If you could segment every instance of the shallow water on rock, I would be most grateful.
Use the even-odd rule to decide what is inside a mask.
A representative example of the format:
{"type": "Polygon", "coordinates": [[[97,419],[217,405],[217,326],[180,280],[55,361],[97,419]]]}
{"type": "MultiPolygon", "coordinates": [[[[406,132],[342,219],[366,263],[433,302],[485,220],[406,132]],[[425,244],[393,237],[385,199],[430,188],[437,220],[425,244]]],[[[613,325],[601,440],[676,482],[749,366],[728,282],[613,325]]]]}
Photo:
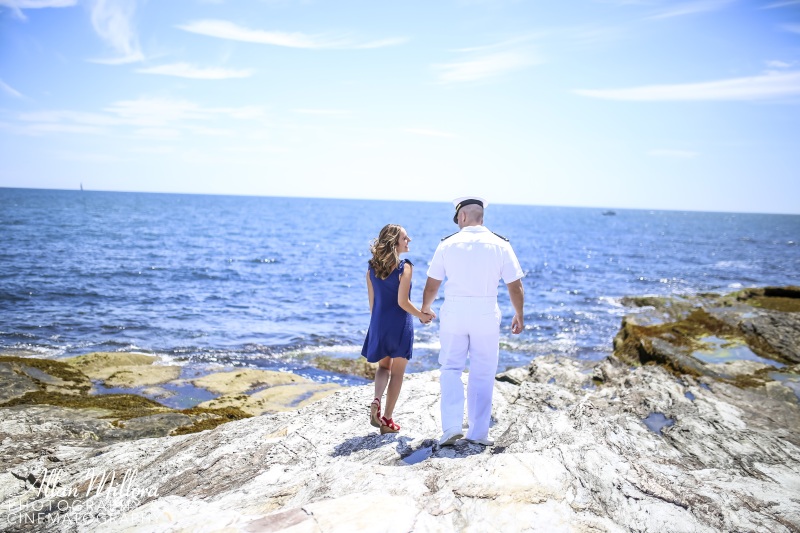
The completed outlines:
{"type": "Polygon", "coordinates": [[[428,447],[422,447],[406,456],[402,458],[403,463],[410,465],[417,464],[429,458],[433,453],[434,449],[433,445],[428,447]]]}
{"type": "Polygon", "coordinates": [[[694,357],[706,363],[723,363],[736,360],[744,360],[757,362],[781,368],[784,364],[757,355],[746,345],[738,342],[713,336],[708,336],[699,340],[707,345],[707,349],[697,351],[693,353],[694,357]]]}
{"type": "Polygon", "coordinates": [[[800,374],[785,372],[771,372],[767,375],[772,379],[791,389],[800,401],[800,374]]]}
{"type": "Polygon", "coordinates": [[[673,426],[676,420],[668,418],[662,413],[654,412],[643,419],[644,424],[653,432],[660,435],[662,434],[661,430],[665,427],[673,426]]]}

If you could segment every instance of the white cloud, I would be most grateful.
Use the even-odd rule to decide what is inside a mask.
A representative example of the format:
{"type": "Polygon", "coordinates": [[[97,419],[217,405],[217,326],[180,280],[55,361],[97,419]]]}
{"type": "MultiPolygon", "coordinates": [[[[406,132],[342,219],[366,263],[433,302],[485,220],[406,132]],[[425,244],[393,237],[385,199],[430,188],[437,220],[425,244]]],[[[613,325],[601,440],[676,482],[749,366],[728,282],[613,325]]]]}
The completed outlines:
{"type": "Polygon", "coordinates": [[[98,113],[94,113],[70,111],[37,111],[39,112],[20,113],[19,118],[22,122],[37,123],[45,123],[60,124],[69,123],[88,126],[110,126],[119,125],[120,121],[110,116],[98,113]]]}
{"type": "Polygon", "coordinates": [[[113,65],[125,64],[142,61],[144,57],[140,49],[138,37],[133,26],[133,19],[136,7],[136,0],[92,0],[91,9],[91,18],[93,26],[98,35],[119,54],[118,57],[105,59],[93,59],[92,62],[113,65]]]}
{"type": "Polygon", "coordinates": [[[656,85],[617,89],[593,90],[573,90],[574,93],[584,96],[603,99],[631,101],[700,101],[717,100],[724,101],[773,99],[800,95],[800,71],[772,73],[751,77],[729,79],[699,83],[668,85],[656,85]]]}
{"type": "Polygon", "coordinates": [[[0,6],[5,6],[11,9],[13,14],[23,20],[27,19],[21,10],[28,9],[51,8],[71,7],[77,4],[77,0],[0,0],[0,6]]]}
{"type": "Polygon", "coordinates": [[[52,8],[76,6],[77,0],[0,0],[0,4],[11,8],[22,9],[52,8]]]}
{"type": "Polygon", "coordinates": [[[119,101],[104,109],[128,124],[146,127],[160,127],[188,121],[207,120],[215,118],[250,119],[260,118],[263,114],[263,108],[256,106],[248,106],[236,108],[215,108],[203,107],[190,101],[161,98],[144,97],[136,100],[119,101]]]}
{"type": "Polygon", "coordinates": [[[249,78],[255,71],[251,69],[245,69],[239,70],[214,67],[196,67],[187,63],[175,63],[137,69],[138,73],[165,75],[192,79],[215,80],[238,78],[249,78]]]}
{"type": "Polygon", "coordinates": [[[456,136],[450,133],[438,130],[431,129],[425,128],[408,128],[403,131],[412,134],[431,137],[437,137],[452,138],[456,136]]]}
{"type": "Polygon", "coordinates": [[[108,133],[107,129],[99,127],[75,124],[43,123],[37,123],[28,125],[22,132],[30,135],[36,135],[48,133],[90,134],[99,135],[103,135],[108,133]]]}
{"type": "Polygon", "coordinates": [[[264,115],[264,110],[257,106],[231,107],[204,107],[189,101],[166,98],[143,97],[136,100],[118,101],[95,113],[65,110],[22,113],[18,114],[17,131],[22,134],[37,135],[48,133],[73,133],[77,134],[130,135],[158,140],[175,139],[185,135],[224,136],[235,134],[238,130],[228,128],[228,120],[260,120],[264,115]]]}
{"type": "Polygon", "coordinates": [[[24,98],[24,96],[12,87],[7,84],[0,78],[0,88],[7,94],[16,98],[24,98]]]}
{"type": "Polygon", "coordinates": [[[70,151],[60,150],[53,153],[60,159],[65,160],[87,162],[114,162],[125,161],[123,159],[111,154],[97,153],[76,152],[70,151]]]}
{"type": "Polygon", "coordinates": [[[133,131],[136,136],[154,140],[173,140],[181,138],[181,131],[174,128],[143,128],[133,131]]]}
{"type": "Polygon", "coordinates": [[[700,1],[689,2],[672,6],[667,10],[647,18],[654,19],[662,19],[695,14],[700,13],[716,11],[723,8],[734,0],[698,0],[700,1]]]}
{"type": "Polygon", "coordinates": [[[406,42],[406,38],[393,38],[363,43],[357,43],[346,37],[326,35],[312,35],[296,32],[291,33],[274,31],[255,30],[243,27],[229,21],[208,19],[193,21],[176,27],[188,32],[224,39],[260,44],[264,44],[295,48],[315,49],[332,48],[374,48],[397,45],[406,42]]]}
{"type": "Polygon", "coordinates": [[[767,5],[762,8],[767,9],[785,7],[800,4],[800,0],[787,0],[785,1],[776,2],[767,5]]]}
{"type": "Polygon", "coordinates": [[[800,33],[800,24],[786,24],[780,26],[782,30],[794,33],[800,33]]]}
{"type": "Polygon", "coordinates": [[[521,46],[512,41],[495,45],[457,50],[457,52],[466,53],[469,57],[465,60],[433,65],[433,69],[438,72],[438,82],[443,83],[471,82],[496,77],[543,62],[528,46],[521,46]]]}
{"type": "Polygon", "coordinates": [[[683,159],[694,158],[700,155],[698,152],[682,150],[666,149],[653,149],[655,150],[650,150],[647,154],[651,156],[658,157],[663,157],[676,158],[683,159]]]}
{"type": "Polygon", "coordinates": [[[296,113],[305,114],[318,115],[339,116],[343,116],[351,114],[351,111],[347,110],[325,109],[293,109],[292,111],[296,113]]]}
{"type": "Polygon", "coordinates": [[[766,61],[766,65],[771,68],[783,69],[791,67],[792,63],[787,63],[783,61],[777,60],[766,61]]]}
{"type": "Polygon", "coordinates": [[[389,38],[380,40],[372,41],[361,44],[356,44],[352,46],[352,48],[363,49],[370,49],[379,48],[404,44],[410,40],[405,37],[400,37],[398,38],[389,38]]]}

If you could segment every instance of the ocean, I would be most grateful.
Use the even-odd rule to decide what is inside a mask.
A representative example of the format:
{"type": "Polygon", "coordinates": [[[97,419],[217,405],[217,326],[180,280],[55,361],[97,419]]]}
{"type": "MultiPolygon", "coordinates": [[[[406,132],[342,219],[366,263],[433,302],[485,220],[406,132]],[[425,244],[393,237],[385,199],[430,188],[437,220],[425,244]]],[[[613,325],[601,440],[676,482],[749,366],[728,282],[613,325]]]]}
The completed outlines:
{"type": "MultiPolygon", "coordinates": [[[[370,316],[364,277],[370,242],[386,223],[403,224],[412,240],[407,256],[415,265],[411,298],[419,307],[428,264],[440,239],[456,231],[450,203],[132,193],[0,188],[0,352],[57,358],[97,351],[134,351],[156,354],[196,372],[212,365],[292,371],[318,381],[361,385],[365,379],[316,370],[309,362],[316,356],[358,358],[370,316]]],[[[601,209],[490,204],[486,211],[486,227],[510,239],[526,274],[525,331],[517,337],[510,334],[512,308],[503,286],[498,300],[504,315],[501,336],[500,370],[529,363],[535,357],[548,354],[595,361],[608,355],[625,312],[619,300],[625,295],[662,295],[727,292],[754,286],[800,284],[800,216],[617,209],[612,216],[601,209]]],[[[414,354],[407,371],[416,372],[437,368],[438,324],[416,324],[414,354]]]]}

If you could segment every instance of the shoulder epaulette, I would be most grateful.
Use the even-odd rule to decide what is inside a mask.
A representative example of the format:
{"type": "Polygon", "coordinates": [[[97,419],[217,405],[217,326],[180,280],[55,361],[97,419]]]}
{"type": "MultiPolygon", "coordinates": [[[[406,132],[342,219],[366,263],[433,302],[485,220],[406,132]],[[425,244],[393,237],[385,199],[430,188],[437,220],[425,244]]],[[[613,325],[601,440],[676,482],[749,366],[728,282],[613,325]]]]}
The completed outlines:
{"type": "Polygon", "coordinates": [[[460,232],[457,232],[442,238],[441,241],[443,241],[459,233],[460,232]]]}
{"type": "Polygon", "coordinates": [[[509,242],[509,239],[505,237],[494,232],[491,232],[495,235],[503,240],[507,242],[509,242]]]}

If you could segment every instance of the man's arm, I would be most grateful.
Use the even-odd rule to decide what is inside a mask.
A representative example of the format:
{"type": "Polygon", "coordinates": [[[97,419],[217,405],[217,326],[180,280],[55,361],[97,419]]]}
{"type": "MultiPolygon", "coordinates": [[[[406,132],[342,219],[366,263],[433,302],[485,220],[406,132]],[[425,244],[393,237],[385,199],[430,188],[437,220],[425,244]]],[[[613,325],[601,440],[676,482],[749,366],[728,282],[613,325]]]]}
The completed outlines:
{"type": "Polygon", "coordinates": [[[515,311],[511,329],[512,334],[518,334],[522,332],[524,328],[524,314],[523,310],[524,304],[524,288],[521,279],[519,279],[507,284],[510,299],[515,311]]]}
{"type": "Polygon", "coordinates": [[[429,314],[435,317],[435,313],[432,313],[431,306],[437,295],[442,281],[429,277],[428,276],[423,294],[422,312],[429,314]]]}

